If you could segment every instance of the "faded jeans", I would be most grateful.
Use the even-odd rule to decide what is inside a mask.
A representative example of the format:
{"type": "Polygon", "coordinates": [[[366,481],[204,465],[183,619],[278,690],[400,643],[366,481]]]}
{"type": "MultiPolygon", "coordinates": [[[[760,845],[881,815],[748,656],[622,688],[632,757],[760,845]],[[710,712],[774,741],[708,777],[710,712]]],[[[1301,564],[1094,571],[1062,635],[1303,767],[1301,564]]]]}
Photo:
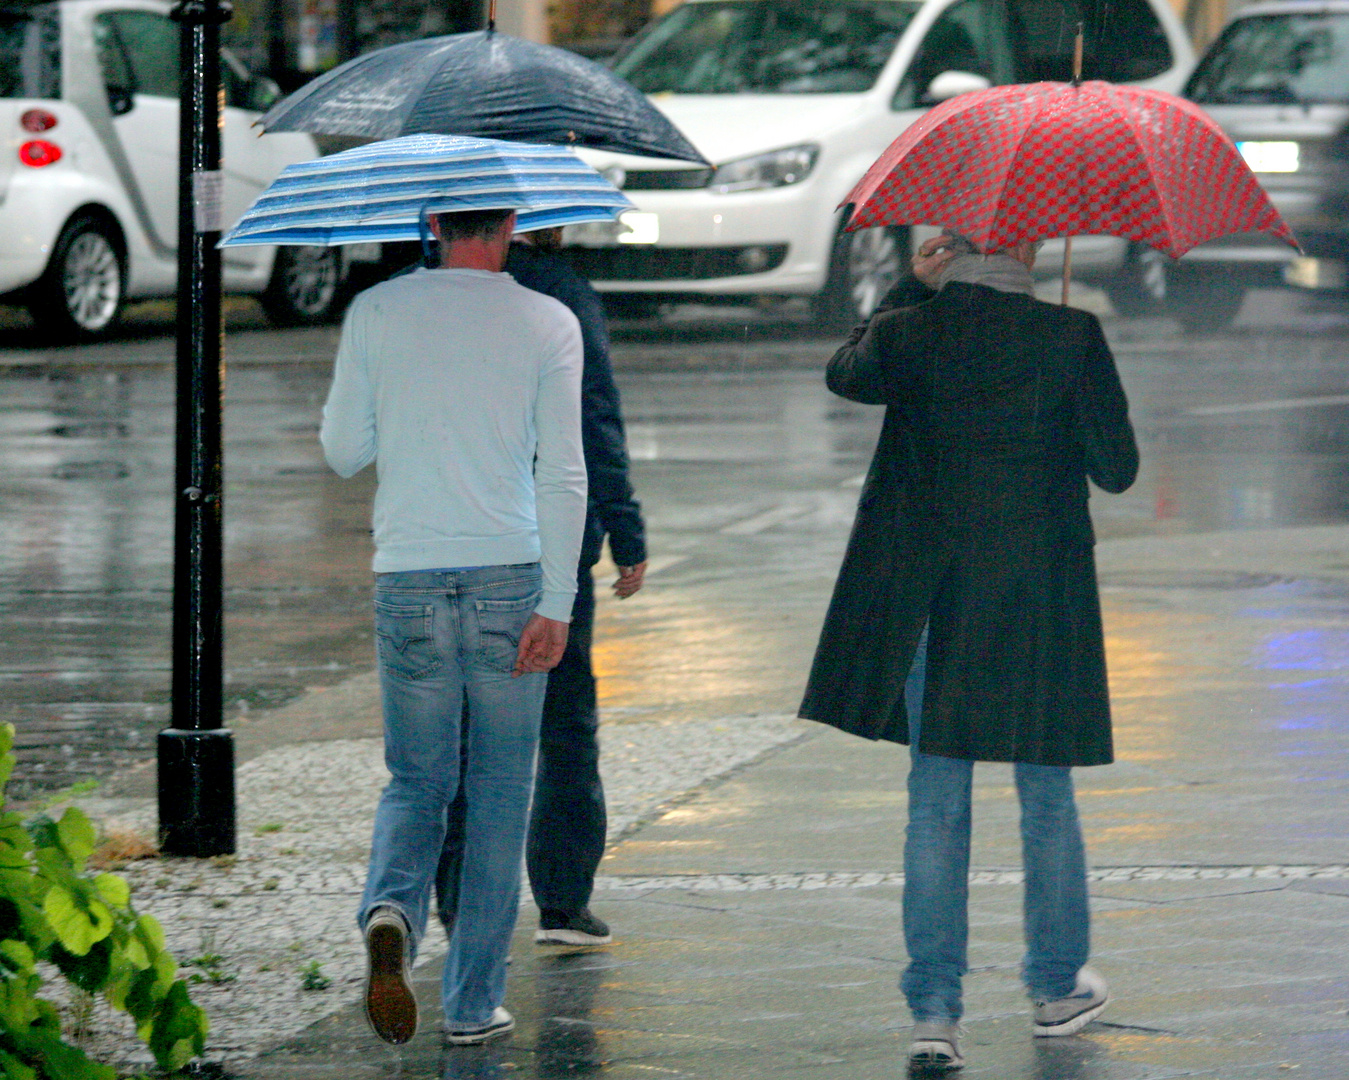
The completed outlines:
{"type": "MultiPolygon", "coordinates": [[[[903,914],[905,938],[910,962],[899,984],[916,1021],[957,1022],[963,1014],[962,977],[967,970],[968,906],[973,761],[924,754],[917,751],[926,668],[927,634],[925,630],[904,691],[910,727],[909,820],[906,833],[903,914]]],[[[1025,875],[1024,924],[1027,947],[1021,973],[1032,999],[1053,1000],[1072,994],[1077,974],[1088,958],[1090,939],[1085,854],[1069,767],[1015,764],[1015,780],[1021,808],[1021,830],[1025,875]]]]}
{"type": "Polygon", "coordinates": [[[377,808],[369,873],[357,920],[363,928],[373,908],[388,905],[403,914],[415,943],[424,935],[433,880],[444,837],[447,808],[462,785],[466,797],[465,852],[459,889],[458,914],[444,968],[442,1000],[446,1025],[456,1029],[485,1024],[505,998],[506,957],[519,909],[520,874],[546,674],[512,675],[519,639],[540,598],[541,578],[537,563],[451,571],[416,571],[379,574],[376,579],[375,616],[384,708],[385,760],[392,777],[377,808]],[[461,711],[466,698],[471,716],[461,770],[461,711]]]}

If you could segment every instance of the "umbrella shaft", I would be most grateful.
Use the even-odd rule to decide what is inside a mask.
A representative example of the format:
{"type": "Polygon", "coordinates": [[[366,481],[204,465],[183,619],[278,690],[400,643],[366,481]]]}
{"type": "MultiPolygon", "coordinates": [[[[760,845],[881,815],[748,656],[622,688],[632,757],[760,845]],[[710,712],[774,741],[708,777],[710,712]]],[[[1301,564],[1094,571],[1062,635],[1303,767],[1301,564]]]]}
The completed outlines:
{"type": "Polygon", "coordinates": [[[1068,300],[1071,276],[1072,237],[1065,238],[1061,300],[1061,306],[1067,306],[1068,300]]]}

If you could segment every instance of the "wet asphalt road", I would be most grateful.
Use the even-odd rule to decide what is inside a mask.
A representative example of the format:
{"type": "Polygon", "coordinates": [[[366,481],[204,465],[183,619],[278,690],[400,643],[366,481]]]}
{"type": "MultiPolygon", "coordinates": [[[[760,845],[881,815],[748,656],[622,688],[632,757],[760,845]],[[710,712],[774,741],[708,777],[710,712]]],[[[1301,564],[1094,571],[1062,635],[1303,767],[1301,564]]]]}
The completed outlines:
{"type": "MultiPolygon", "coordinates": [[[[843,402],[826,392],[819,375],[838,338],[818,333],[802,313],[682,309],[663,322],[616,324],[614,355],[627,416],[635,482],[649,517],[654,562],[650,588],[638,603],[601,605],[597,651],[606,723],[793,710],[880,418],[878,409],[843,402]]],[[[154,733],[169,723],[173,342],[167,309],[146,305],[118,341],[86,348],[48,349],[21,320],[0,313],[0,681],[0,718],[16,724],[19,762],[10,792],[26,798],[153,757],[154,733]]],[[[1349,308],[1282,293],[1254,293],[1233,332],[1184,337],[1169,320],[1106,320],[1144,452],[1141,479],[1125,496],[1095,498],[1093,512],[1102,537],[1349,522],[1349,308]]],[[[343,482],[325,469],[315,435],[337,331],[270,330],[250,303],[231,307],[226,398],[227,722],[234,724],[370,667],[368,508],[372,477],[343,482]]]]}

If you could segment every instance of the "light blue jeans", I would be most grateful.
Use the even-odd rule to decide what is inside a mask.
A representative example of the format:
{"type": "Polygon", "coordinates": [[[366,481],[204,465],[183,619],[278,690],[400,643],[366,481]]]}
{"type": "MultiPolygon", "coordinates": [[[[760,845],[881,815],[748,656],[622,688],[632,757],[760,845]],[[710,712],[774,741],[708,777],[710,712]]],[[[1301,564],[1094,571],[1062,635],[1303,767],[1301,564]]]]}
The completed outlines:
{"type": "MultiPolygon", "coordinates": [[[[910,726],[909,820],[906,835],[903,916],[909,962],[900,984],[916,1021],[957,1022],[963,1014],[962,977],[967,970],[968,906],[973,761],[924,754],[917,751],[926,670],[927,634],[925,630],[904,693],[910,726]]],[[[1024,924],[1027,947],[1021,974],[1032,999],[1052,1000],[1072,994],[1077,973],[1089,956],[1090,936],[1085,854],[1069,768],[1017,763],[1014,774],[1021,808],[1021,830],[1025,876],[1024,924]]]]}
{"type": "Polygon", "coordinates": [[[486,1023],[505,996],[506,958],[519,907],[520,878],[546,674],[512,675],[519,639],[541,596],[541,576],[537,563],[450,571],[419,571],[379,574],[376,579],[375,618],[384,714],[385,760],[392,777],[377,807],[368,877],[357,920],[363,929],[374,907],[390,906],[405,916],[414,944],[424,935],[432,885],[444,837],[448,807],[462,783],[466,796],[465,847],[455,923],[444,968],[442,999],[447,1027],[464,1028],[486,1023]],[[461,710],[465,695],[469,705],[468,745],[461,778],[461,710]]]}

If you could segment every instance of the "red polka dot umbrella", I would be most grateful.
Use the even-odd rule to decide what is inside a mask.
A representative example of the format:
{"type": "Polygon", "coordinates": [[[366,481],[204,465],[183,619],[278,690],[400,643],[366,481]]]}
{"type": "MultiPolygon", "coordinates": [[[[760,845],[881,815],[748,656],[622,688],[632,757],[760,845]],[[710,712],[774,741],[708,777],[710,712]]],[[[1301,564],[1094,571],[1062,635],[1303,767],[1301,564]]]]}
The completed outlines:
{"type": "Polygon", "coordinates": [[[1212,120],[1192,103],[1159,91],[1089,81],[1078,85],[1051,82],[1004,86],[956,97],[936,106],[892,143],[844,201],[855,205],[848,229],[901,224],[930,224],[956,230],[984,251],[999,250],[1021,241],[1104,234],[1141,241],[1176,258],[1201,242],[1234,233],[1266,232],[1297,247],[1294,236],[1231,141],[1212,120]]]}

